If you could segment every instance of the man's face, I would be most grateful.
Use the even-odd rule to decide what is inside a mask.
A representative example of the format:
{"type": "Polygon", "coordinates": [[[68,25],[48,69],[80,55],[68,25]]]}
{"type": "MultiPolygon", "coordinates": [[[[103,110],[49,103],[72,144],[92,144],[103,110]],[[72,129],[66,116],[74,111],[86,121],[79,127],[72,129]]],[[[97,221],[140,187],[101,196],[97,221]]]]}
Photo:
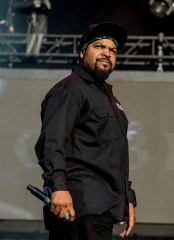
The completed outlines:
{"type": "Polygon", "coordinates": [[[96,70],[103,73],[108,77],[111,72],[115,69],[116,61],[117,49],[115,44],[112,40],[106,39],[101,39],[94,42],[87,46],[87,47],[84,51],[80,52],[80,57],[82,60],[83,67],[87,70],[92,73],[96,71],[96,70]]]}

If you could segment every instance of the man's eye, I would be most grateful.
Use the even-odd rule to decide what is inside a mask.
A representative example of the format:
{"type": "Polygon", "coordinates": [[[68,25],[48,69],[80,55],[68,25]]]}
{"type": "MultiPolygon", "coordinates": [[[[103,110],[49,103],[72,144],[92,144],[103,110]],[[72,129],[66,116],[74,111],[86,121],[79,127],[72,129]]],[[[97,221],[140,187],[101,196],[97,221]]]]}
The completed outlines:
{"type": "Polygon", "coordinates": [[[112,53],[116,55],[117,53],[118,52],[114,49],[110,51],[112,52],[112,53]]]}
{"type": "Polygon", "coordinates": [[[96,48],[101,48],[103,46],[99,45],[95,45],[96,48]]]}

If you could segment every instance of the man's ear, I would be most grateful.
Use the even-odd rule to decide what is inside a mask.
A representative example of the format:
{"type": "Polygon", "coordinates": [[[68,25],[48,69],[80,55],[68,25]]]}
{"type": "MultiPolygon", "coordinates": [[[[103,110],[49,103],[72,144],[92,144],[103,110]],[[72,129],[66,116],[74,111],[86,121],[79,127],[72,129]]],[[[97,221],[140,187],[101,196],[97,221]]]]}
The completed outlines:
{"type": "Polygon", "coordinates": [[[81,51],[80,52],[80,58],[83,59],[84,57],[85,50],[81,51]]]}

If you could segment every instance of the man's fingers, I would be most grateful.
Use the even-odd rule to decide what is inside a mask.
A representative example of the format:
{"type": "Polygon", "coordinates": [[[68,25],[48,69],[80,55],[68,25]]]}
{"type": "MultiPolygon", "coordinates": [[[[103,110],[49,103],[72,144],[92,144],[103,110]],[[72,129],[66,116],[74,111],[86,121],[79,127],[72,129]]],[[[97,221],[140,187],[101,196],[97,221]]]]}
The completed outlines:
{"type": "Polygon", "coordinates": [[[64,214],[65,215],[67,211],[67,207],[62,206],[54,204],[55,203],[52,203],[50,209],[54,214],[59,216],[60,218],[64,218],[64,214]]]}
{"type": "Polygon", "coordinates": [[[125,230],[118,235],[122,238],[124,238],[126,235],[126,230],[125,230]]]}
{"type": "Polygon", "coordinates": [[[65,219],[67,221],[74,221],[75,219],[75,212],[73,208],[70,210],[69,210],[66,208],[67,209],[63,208],[65,209],[61,209],[59,214],[59,218],[65,219]],[[69,218],[68,219],[67,212],[69,214],[69,218]]]}
{"type": "Polygon", "coordinates": [[[75,211],[74,211],[72,199],[70,193],[67,191],[56,191],[52,193],[52,201],[50,209],[54,214],[59,216],[59,218],[63,219],[68,220],[68,213],[69,215],[69,220],[72,221],[75,219],[75,211]]]}
{"type": "Polygon", "coordinates": [[[125,237],[126,233],[127,224],[124,223],[126,222],[120,221],[122,222],[118,222],[118,226],[116,227],[118,227],[119,235],[121,238],[125,237]]]}
{"type": "Polygon", "coordinates": [[[74,221],[75,219],[75,212],[74,208],[71,208],[69,212],[70,216],[70,221],[74,221]]]}
{"type": "Polygon", "coordinates": [[[60,211],[60,207],[55,205],[52,203],[50,208],[51,212],[52,212],[56,215],[59,215],[60,211]]]}
{"type": "Polygon", "coordinates": [[[68,208],[61,208],[59,215],[59,218],[64,218],[67,212],[68,212],[67,209],[68,208]]]}
{"type": "Polygon", "coordinates": [[[52,206],[50,209],[53,213],[59,217],[59,218],[64,219],[66,214],[67,214],[67,211],[69,214],[69,219],[70,221],[74,221],[75,217],[75,211],[73,207],[70,207],[68,211],[68,209],[68,207],[63,207],[61,208],[57,206],[56,208],[56,206],[52,206]]]}
{"type": "Polygon", "coordinates": [[[130,225],[127,227],[128,228],[124,230],[118,235],[122,238],[129,235],[133,228],[133,225],[130,225]]]}
{"type": "Polygon", "coordinates": [[[132,230],[133,229],[133,225],[129,225],[127,230],[126,231],[126,236],[128,236],[132,230]]]}

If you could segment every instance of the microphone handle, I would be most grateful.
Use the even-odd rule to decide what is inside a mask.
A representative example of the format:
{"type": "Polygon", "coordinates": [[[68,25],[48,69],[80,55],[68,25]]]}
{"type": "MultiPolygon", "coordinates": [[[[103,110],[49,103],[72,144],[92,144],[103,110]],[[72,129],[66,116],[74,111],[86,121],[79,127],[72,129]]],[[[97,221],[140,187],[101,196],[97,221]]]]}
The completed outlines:
{"type": "Polygon", "coordinates": [[[47,205],[50,207],[51,205],[51,200],[46,194],[36,187],[35,187],[30,184],[30,185],[27,186],[27,189],[35,196],[42,201],[47,205]]]}

